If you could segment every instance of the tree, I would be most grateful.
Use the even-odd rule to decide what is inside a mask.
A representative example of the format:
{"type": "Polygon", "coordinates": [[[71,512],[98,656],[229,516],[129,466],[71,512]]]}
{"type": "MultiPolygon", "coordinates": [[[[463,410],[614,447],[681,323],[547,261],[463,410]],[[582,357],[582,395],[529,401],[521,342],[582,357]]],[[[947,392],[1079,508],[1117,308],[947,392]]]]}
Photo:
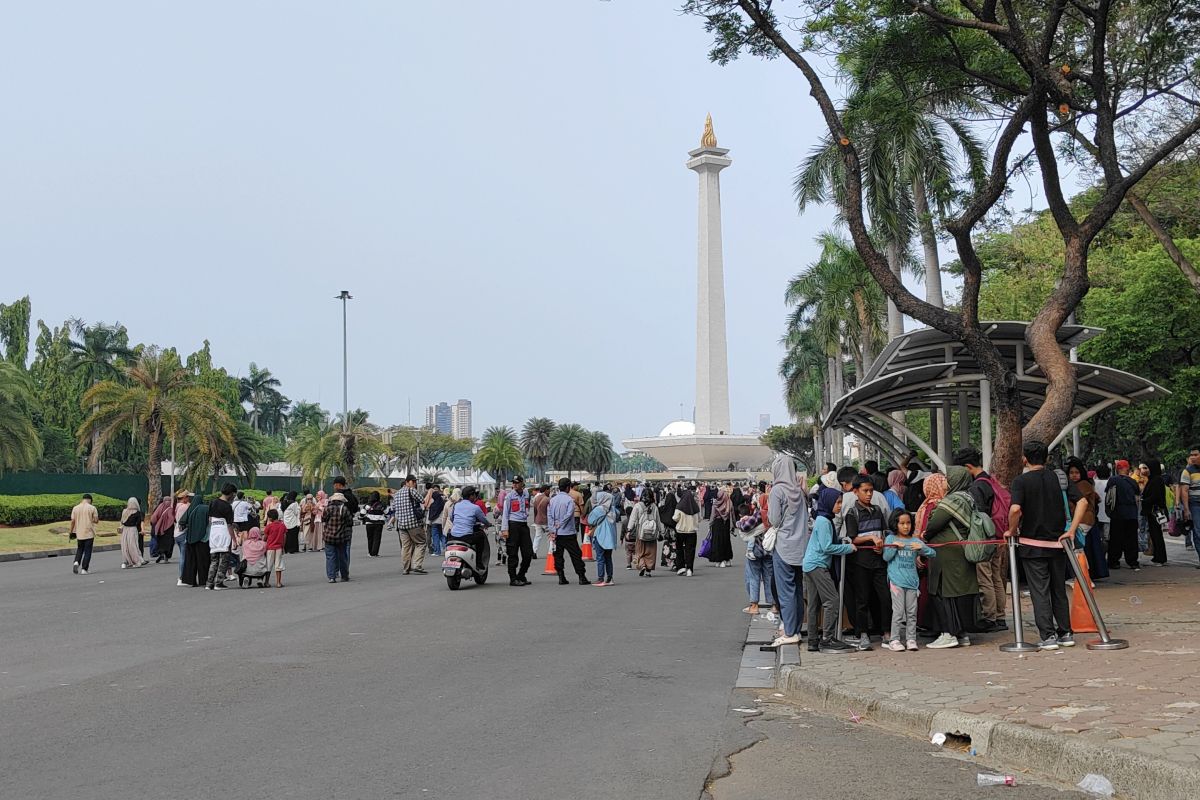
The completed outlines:
{"type": "Polygon", "coordinates": [[[71,438],[70,448],[75,448],[73,434],[84,417],[78,402],[85,388],[82,377],[72,371],[74,357],[70,344],[71,328],[69,322],[52,330],[41,320],[37,322],[39,331],[35,344],[35,355],[29,371],[40,403],[40,420],[43,426],[52,426],[66,431],[71,438]]]}
{"type": "Polygon", "coordinates": [[[263,452],[264,437],[243,420],[232,421],[231,441],[217,440],[215,449],[207,451],[190,435],[184,437],[181,447],[182,456],[177,455],[179,462],[186,464],[182,477],[182,484],[202,486],[211,482],[215,486],[221,484],[221,477],[227,468],[231,468],[241,481],[252,487],[257,476],[257,464],[269,461],[263,452]]]}
{"type": "Polygon", "coordinates": [[[349,426],[345,425],[341,414],[333,423],[322,426],[308,426],[297,433],[287,451],[288,462],[301,467],[305,483],[321,483],[337,468],[349,481],[357,478],[360,465],[371,463],[386,450],[376,428],[367,421],[365,412],[356,410],[351,412],[349,426]]]}
{"type": "Polygon", "coordinates": [[[788,455],[812,466],[814,454],[812,432],[809,426],[802,424],[792,424],[787,426],[773,426],[760,436],[761,442],[775,452],[788,455]]]}
{"type": "Polygon", "coordinates": [[[219,406],[218,398],[211,390],[194,385],[191,377],[173,353],[163,353],[152,347],[146,349],[135,363],[122,370],[127,385],[110,379],[101,381],[90,388],[82,397],[81,406],[93,409],[78,430],[77,437],[81,446],[92,440],[93,446],[89,459],[91,466],[96,466],[103,448],[119,433],[125,432],[148,443],[148,463],[146,473],[149,486],[149,506],[154,508],[161,494],[161,467],[164,436],[179,440],[185,433],[202,456],[214,460],[223,452],[232,452],[236,446],[232,420],[219,406]]]}
{"type": "Polygon", "coordinates": [[[659,472],[665,471],[665,465],[644,453],[637,451],[631,451],[626,453],[617,455],[612,468],[613,472],[624,474],[636,473],[659,472]]]}
{"type": "Polygon", "coordinates": [[[480,449],[475,453],[474,463],[477,468],[488,471],[499,483],[503,483],[511,475],[519,473],[524,464],[522,454],[517,442],[517,435],[511,427],[506,426],[488,427],[480,441],[480,449]]]}
{"type": "Polygon", "coordinates": [[[25,370],[28,354],[31,308],[30,298],[26,296],[11,304],[0,304],[0,342],[4,347],[4,359],[25,370]]]}
{"type": "Polygon", "coordinates": [[[256,431],[271,433],[282,432],[284,413],[290,401],[279,392],[281,382],[272,375],[269,369],[257,367],[256,363],[250,362],[248,375],[239,379],[239,403],[248,403],[251,407],[249,418],[251,425],[256,431]]]}
{"type": "Polygon", "coordinates": [[[550,436],[548,450],[550,461],[557,470],[565,470],[570,478],[573,472],[587,468],[587,432],[582,426],[573,423],[558,425],[550,436]]]}
{"type": "Polygon", "coordinates": [[[587,434],[586,447],[586,469],[596,475],[597,482],[601,481],[604,473],[611,468],[614,458],[614,454],[611,439],[607,434],[599,431],[592,431],[587,434]]]}
{"type": "Polygon", "coordinates": [[[555,423],[547,417],[532,417],[524,425],[521,434],[520,446],[525,457],[534,467],[539,480],[544,480],[550,456],[550,439],[556,427],[555,423]]]}
{"type": "MultiPolygon", "coordinates": [[[[1114,88],[1131,82],[1110,56],[1128,34],[1120,24],[1141,5],[1146,17],[1178,38],[1181,26],[1168,24],[1179,4],[1163,0],[1142,3],[1101,1],[1094,8],[1069,1],[946,3],[909,0],[855,0],[843,3],[807,2],[811,13],[802,24],[798,44],[786,34],[769,0],[685,0],[684,11],[703,17],[716,42],[709,57],[723,64],[745,51],[765,59],[781,55],[801,72],[831,135],[841,147],[844,181],[841,212],[866,267],[898,309],[964,343],[991,382],[997,425],[993,472],[1006,482],[1019,472],[1022,436],[1050,441],[1071,417],[1076,387],[1075,372],[1057,341],[1057,331],[1089,290],[1088,249],[1139,180],[1200,130],[1192,68],[1198,36],[1188,37],[1187,49],[1173,48],[1166,62],[1136,70],[1139,91],[1121,96],[1114,88]],[[864,212],[864,165],[860,151],[807,52],[824,47],[843,53],[861,47],[870,42],[880,69],[924,76],[945,72],[965,86],[980,86],[979,101],[998,125],[985,181],[965,198],[958,213],[942,224],[956,244],[964,275],[962,303],[957,310],[943,310],[914,296],[891,270],[887,258],[873,243],[864,212]],[[978,302],[982,268],[973,241],[976,230],[1005,194],[1012,170],[1036,164],[1043,191],[1065,247],[1061,278],[1034,318],[1025,336],[1048,385],[1045,401],[1023,428],[1016,376],[979,325],[978,302]],[[1089,128],[1105,178],[1101,195],[1083,219],[1070,212],[1061,183],[1058,145],[1069,139],[1072,124],[1089,128]],[[1174,119],[1159,120],[1154,147],[1123,166],[1118,155],[1120,134],[1180,96],[1184,106],[1174,119]],[[1023,132],[1030,136],[1034,148],[1029,155],[1013,154],[1023,132]]],[[[1188,13],[1186,22],[1195,34],[1196,14],[1188,13]]]]}
{"type": "MultiPolygon", "coordinates": [[[[69,322],[76,337],[68,342],[72,352],[70,369],[81,377],[85,385],[93,387],[104,380],[119,379],[123,375],[118,361],[133,357],[133,351],[129,348],[127,331],[119,322],[112,325],[101,323],[88,326],[81,320],[75,319],[69,322]]],[[[101,445],[96,435],[90,444],[92,453],[88,458],[95,474],[101,472],[101,455],[98,451],[101,445]]]]}
{"type": "Polygon", "coordinates": [[[297,401],[288,416],[288,431],[289,435],[295,436],[298,431],[308,426],[322,426],[328,423],[329,415],[319,404],[305,401],[297,401]]]}
{"type": "Polygon", "coordinates": [[[10,361],[4,360],[0,362],[0,476],[7,470],[30,469],[36,465],[42,454],[42,446],[32,419],[33,411],[37,404],[33,383],[23,369],[10,361]]]}

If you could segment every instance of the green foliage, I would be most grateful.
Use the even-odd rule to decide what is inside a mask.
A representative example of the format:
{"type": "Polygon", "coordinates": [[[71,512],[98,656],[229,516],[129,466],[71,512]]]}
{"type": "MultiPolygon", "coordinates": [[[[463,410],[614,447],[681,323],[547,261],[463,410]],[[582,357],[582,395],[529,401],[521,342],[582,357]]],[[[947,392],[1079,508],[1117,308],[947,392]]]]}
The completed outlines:
{"type": "Polygon", "coordinates": [[[522,428],[520,446],[525,457],[533,466],[539,479],[544,479],[550,456],[550,438],[556,427],[555,423],[547,417],[531,417],[522,428]]]}
{"type": "Polygon", "coordinates": [[[516,432],[509,426],[489,427],[481,439],[480,449],[475,453],[474,463],[475,467],[488,471],[500,483],[504,482],[508,477],[521,471],[525,463],[519,447],[516,432]]]}
{"type": "Polygon", "coordinates": [[[569,475],[575,471],[587,469],[588,441],[587,431],[580,425],[572,423],[558,425],[550,436],[548,450],[550,461],[555,469],[567,471],[569,475]]]}
{"type": "Polygon", "coordinates": [[[71,473],[79,471],[81,460],[76,447],[76,441],[71,432],[63,428],[51,425],[46,425],[38,428],[38,435],[42,444],[42,454],[37,466],[38,471],[50,473],[71,473]]]}
{"type": "Polygon", "coordinates": [[[785,426],[773,426],[760,436],[761,442],[775,452],[785,454],[812,466],[812,462],[814,450],[813,445],[812,425],[792,424],[785,426]]]}
{"type": "Polygon", "coordinates": [[[667,469],[662,463],[644,453],[638,452],[631,452],[617,455],[610,471],[622,474],[656,472],[663,472],[667,469]]]}
{"type": "Polygon", "coordinates": [[[605,433],[598,431],[592,431],[587,434],[586,451],[586,469],[596,476],[597,481],[602,480],[602,475],[610,469],[615,458],[610,437],[605,433]]]}
{"type": "Polygon", "coordinates": [[[366,421],[365,416],[352,412],[352,423],[347,430],[339,422],[321,427],[313,426],[306,427],[295,436],[287,450],[287,460],[302,469],[304,483],[321,483],[338,469],[342,475],[352,479],[358,476],[362,468],[371,466],[378,457],[388,452],[374,427],[366,421]]]}
{"type": "Polygon", "coordinates": [[[33,382],[23,368],[8,361],[0,361],[0,476],[7,470],[29,469],[36,465],[42,454],[42,446],[33,421],[33,412],[37,405],[33,382]]]}
{"type": "MultiPolygon", "coordinates": [[[[81,500],[81,494],[41,494],[39,495],[0,495],[0,525],[13,526],[34,525],[62,521],[70,518],[71,511],[81,500]]],[[[104,520],[117,520],[126,505],[126,501],[94,494],[93,503],[97,508],[100,518],[104,520]]]]}
{"type": "Polygon", "coordinates": [[[11,304],[0,304],[0,342],[4,347],[4,359],[24,370],[28,355],[31,307],[30,298],[26,296],[11,304]]]}
{"type": "Polygon", "coordinates": [[[42,320],[37,323],[39,331],[35,344],[35,354],[29,370],[40,402],[39,416],[41,423],[74,432],[82,421],[83,415],[79,401],[87,385],[80,375],[72,371],[74,356],[71,346],[71,326],[69,321],[51,330],[42,320]]]}

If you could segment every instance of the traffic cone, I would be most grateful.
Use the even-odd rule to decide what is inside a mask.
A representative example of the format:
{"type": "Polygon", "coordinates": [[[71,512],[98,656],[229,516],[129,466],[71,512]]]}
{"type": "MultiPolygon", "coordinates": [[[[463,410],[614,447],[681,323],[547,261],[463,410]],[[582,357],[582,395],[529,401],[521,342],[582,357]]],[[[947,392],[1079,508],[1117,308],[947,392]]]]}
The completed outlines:
{"type": "Polygon", "coordinates": [[[554,551],[550,551],[547,555],[546,560],[546,566],[543,575],[553,575],[557,574],[554,551]]]}
{"type": "MultiPolygon", "coordinates": [[[[1074,633],[1098,633],[1098,629],[1088,607],[1082,590],[1077,579],[1073,587],[1070,605],[1071,628],[1074,633]]],[[[1088,567],[1085,554],[1078,551],[1075,555],[1080,567],[1080,574],[1088,576],[1088,567]]],[[[1089,581],[1089,587],[1094,588],[1094,583],[1089,581]]]]}

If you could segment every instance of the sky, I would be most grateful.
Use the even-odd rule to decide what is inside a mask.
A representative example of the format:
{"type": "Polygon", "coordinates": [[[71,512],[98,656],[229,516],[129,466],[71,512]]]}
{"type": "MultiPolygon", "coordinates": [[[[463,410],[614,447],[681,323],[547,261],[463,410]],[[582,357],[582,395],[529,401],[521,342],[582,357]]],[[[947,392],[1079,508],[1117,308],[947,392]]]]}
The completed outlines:
{"type": "Polygon", "coordinates": [[[786,281],[818,254],[812,239],[833,220],[828,208],[798,214],[791,192],[792,174],[824,129],[798,72],[785,63],[746,58],[725,68],[709,63],[702,21],[679,14],[674,0],[551,0],[432,2],[128,2],[12,3],[0,28],[0,117],[7,151],[0,161],[0,303],[30,294],[35,318],[56,326],[69,317],[126,324],[132,339],[193,352],[209,339],[216,363],[243,375],[252,361],[273,371],[287,397],[341,409],[341,289],[349,290],[349,405],[367,409],[376,424],[422,424],[427,404],[472,399],[476,436],[488,425],[519,425],[535,414],[606,431],[613,440],[653,433],[694,406],[697,177],[683,165],[698,144],[706,112],[734,164],[721,174],[732,426],[737,433],[756,429],[760,412],[786,423],[778,371],[786,281]]]}

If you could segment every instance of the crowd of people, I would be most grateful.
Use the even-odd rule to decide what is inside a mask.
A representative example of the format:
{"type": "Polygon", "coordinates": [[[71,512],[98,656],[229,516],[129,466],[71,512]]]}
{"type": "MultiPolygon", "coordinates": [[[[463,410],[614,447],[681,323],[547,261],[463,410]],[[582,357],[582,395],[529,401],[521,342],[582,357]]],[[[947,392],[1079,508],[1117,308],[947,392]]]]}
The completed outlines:
{"type": "MultiPolygon", "coordinates": [[[[625,570],[647,579],[663,568],[678,576],[693,577],[698,557],[721,569],[733,565],[735,543],[744,546],[744,574],[750,615],[767,607],[781,622],[776,647],[807,638],[809,649],[869,649],[873,638],[892,651],[916,650],[923,635],[932,649],[968,646],[972,635],[1006,631],[1008,548],[1000,543],[1016,535],[1019,573],[1032,602],[1042,650],[1074,645],[1066,593],[1068,566],[1060,540],[1071,538],[1086,555],[1091,580],[1104,580],[1114,568],[1141,569],[1143,554],[1160,567],[1167,562],[1164,534],[1182,536],[1188,548],[1200,547],[1200,447],[1192,449],[1177,480],[1158,462],[1133,465],[1122,459],[1089,467],[1074,457],[1051,468],[1045,444],[1026,442],[1023,472],[1006,488],[985,471],[978,449],[959,449],[944,472],[930,471],[913,455],[890,469],[868,460],[861,468],[828,464],[810,487],[800,481],[792,458],[780,455],[772,464],[772,484],[667,482],[585,484],[565,478],[529,488],[519,475],[499,491],[490,506],[475,487],[418,486],[411,474],[398,490],[360,497],[339,477],[331,492],[272,494],[257,503],[229,483],[211,500],[184,491],[162,500],[146,520],[135,497],[121,514],[121,568],[168,562],[179,549],[177,585],[219,590],[232,580],[282,587],[286,555],[324,551],[327,582],[350,581],[350,545],[356,523],[365,526],[368,558],[379,558],[385,526],[398,532],[402,574],[425,575],[425,555],[441,555],[448,540],[464,539],[491,549],[480,526],[493,528],[497,566],[506,566],[511,587],[530,586],[529,566],[545,552],[561,585],[572,571],[580,585],[615,586],[615,553],[624,552],[625,570]],[[589,578],[583,549],[591,545],[596,580],[589,578]]],[[[87,494],[70,516],[77,549],[72,571],[88,574],[98,516],[87,494]]]]}

